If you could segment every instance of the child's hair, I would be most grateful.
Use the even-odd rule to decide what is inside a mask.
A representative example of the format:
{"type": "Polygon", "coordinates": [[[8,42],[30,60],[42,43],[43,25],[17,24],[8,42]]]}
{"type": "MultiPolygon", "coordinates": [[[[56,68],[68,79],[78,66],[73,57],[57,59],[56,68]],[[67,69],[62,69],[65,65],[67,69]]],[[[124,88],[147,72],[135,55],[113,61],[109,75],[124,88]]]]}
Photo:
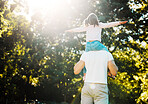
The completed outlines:
{"type": "Polygon", "coordinates": [[[84,21],[85,26],[92,25],[94,25],[94,27],[97,25],[99,25],[99,23],[97,15],[93,13],[90,13],[86,19],[84,21]]]}

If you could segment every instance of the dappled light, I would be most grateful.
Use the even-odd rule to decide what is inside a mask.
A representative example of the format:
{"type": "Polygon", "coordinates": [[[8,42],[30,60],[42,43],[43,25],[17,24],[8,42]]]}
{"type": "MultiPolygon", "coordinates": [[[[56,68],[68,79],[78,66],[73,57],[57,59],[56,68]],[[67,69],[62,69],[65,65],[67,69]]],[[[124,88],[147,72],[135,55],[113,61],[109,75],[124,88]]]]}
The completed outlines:
{"type": "Polygon", "coordinates": [[[48,104],[80,104],[80,96],[83,83],[82,73],[74,75],[73,67],[80,58],[81,54],[84,52],[86,43],[85,38],[85,33],[65,33],[66,30],[76,27],[82,26],[84,20],[88,15],[90,13],[95,13],[98,17],[100,22],[125,21],[127,19],[128,23],[112,28],[105,28],[102,32],[102,42],[112,54],[119,70],[115,79],[108,77],[108,81],[110,104],[148,104],[148,66],[147,61],[148,51],[148,31],[147,33],[148,15],[147,10],[148,4],[146,0],[1,0],[0,3],[0,104],[13,104],[11,103],[25,104],[30,102],[40,102],[48,104]]]}

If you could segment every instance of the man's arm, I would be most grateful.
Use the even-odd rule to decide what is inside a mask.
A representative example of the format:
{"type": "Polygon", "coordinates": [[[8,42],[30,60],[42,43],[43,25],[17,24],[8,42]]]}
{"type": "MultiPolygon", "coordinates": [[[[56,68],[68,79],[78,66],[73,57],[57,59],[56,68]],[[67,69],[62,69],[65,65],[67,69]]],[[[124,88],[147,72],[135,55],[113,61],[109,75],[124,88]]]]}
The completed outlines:
{"type": "Polygon", "coordinates": [[[109,62],[108,60],[108,64],[109,72],[114,76],[116,76],[118,69],[118,68],[115,63],[114,60],[110,60],[109,62]]]}
{"type": "Polygon", "coordinates": [[[74,67],[74,74],[79,74],[84,67],[85,66],[85,62],[81,60],[78,62],[77,63],[74,67]]]}

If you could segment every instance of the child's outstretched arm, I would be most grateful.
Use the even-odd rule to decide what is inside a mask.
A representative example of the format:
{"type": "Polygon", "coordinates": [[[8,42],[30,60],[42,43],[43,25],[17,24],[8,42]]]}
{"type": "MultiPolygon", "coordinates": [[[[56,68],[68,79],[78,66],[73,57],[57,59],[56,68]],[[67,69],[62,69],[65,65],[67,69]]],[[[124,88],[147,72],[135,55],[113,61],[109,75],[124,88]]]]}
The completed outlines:
{"type": "Polygon", "coordinates": [[[120,24],[124,24],[128,22],[129,21],[120,21],[120,24]]]}
{"type": "Polygon", "coordinates": [[[80,28],[75,28],[64,31],[66,32],[85,32],[86,31],[86,27],[78,27],[80,28]]]}
{"type": "Polygon", "coordinates": [[[98,25],[102,28],[107,28],[116,26],[127,23],[129,21],[118,21],[116,22],[105,23],[101,23],[98,25]]]}

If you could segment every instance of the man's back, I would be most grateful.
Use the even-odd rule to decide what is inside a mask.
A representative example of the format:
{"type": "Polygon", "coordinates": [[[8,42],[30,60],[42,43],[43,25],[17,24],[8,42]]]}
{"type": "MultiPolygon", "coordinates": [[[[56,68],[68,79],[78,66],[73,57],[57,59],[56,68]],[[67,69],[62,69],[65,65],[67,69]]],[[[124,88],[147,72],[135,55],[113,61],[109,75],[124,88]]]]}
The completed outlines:
{"type": "Polygon", "coordinates": [[[92,103],[99,104],[108,104],[108,95],[107,78],[107,66],[109,69],[109,73],[114,75],[114,77],[117,73],[118,68],[117,67],[115,63],[111,54],[112,53],[110,53],[106,51],[91,51],[82,54],[81,58],[74,67],[74,74],[79,74],[84,67],[85,66],[87,71],[86,72],[86,77],[83,88],[82,87],[81,98],[81,104],[94,104],[92,103]]]}
{"type": "Polygon", "coordinates": [[[85,82],[98,83],[103,83],[107,84],[107,71],[108,61],[113,60],[113,58],[111,54],[111,53],[101,50],[103,51],[95,51],[85,52],[82,56],[80,60],[83,60],[85,62],[85,66],[87,71],[86,72],[86,77],[85,82]]]}

